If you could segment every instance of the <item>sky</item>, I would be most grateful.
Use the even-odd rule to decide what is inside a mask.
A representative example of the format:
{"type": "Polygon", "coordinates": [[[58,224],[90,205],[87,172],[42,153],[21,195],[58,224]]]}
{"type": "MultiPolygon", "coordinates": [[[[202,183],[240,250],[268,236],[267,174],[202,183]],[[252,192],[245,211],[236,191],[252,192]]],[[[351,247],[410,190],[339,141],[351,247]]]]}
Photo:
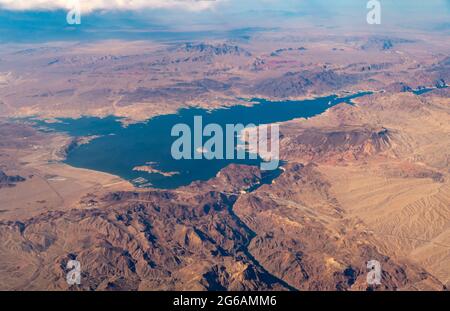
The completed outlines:
{"type": "MultiPolygon", "coordinates": [[[[252,32],[308,22],[326,25],[330,27],[357,27],[366,26],[367,0],[80,0],[81,10],[81,25],[67,25],[66,16],[70,6],[77,0],[0,0],[0,42],[27,42],[61,40],[142,39],[181,39],[198,36],[247,36],[252,32]]],[[[387,30],[391,27],[398,26],[406,28],[450,32],[450,0],[380,0],[382,7],[382,25],[378,28],[387,30]]]]}

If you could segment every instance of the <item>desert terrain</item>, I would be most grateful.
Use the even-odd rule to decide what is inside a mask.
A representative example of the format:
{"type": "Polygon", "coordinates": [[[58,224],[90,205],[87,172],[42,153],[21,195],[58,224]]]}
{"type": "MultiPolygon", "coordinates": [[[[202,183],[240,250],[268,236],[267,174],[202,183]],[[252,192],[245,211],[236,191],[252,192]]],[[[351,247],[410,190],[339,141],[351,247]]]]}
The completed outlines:
{"type": "Polygon", "coordinates": [[[4,44],[0,50],[0,286],[4,290],[374,290],[446,290],[450,284],[450,93],[446,86],[450,80],[450,42],[445,34],[429,34],[405,31],[387,35],[361,33],[341,34],[315,28],[300,34],[294,31],[259,33],[251,39],[161,43],[147,42],[56,43],[37,45],[4,44]],[[258,97],[276,100],[301,99],[333,94],[343,95],[361,90],[375,93],[354,100],[352,105],[340,104],[313,118],[292,120],[280,124],[283,173],[270,184],[261,184],[262,174],[257,167],[230,165],[213,179],[172,190],[134,188],[129,182],[105,173],[71,167],[63,162],[67,151],[82,139],[33,127],[30,117],[52,122],[61,117],[104,116],[122,116],[124,125],[193,106],[211,109],[239,104],[250,105],[246,99],[258,97]],[[69,287],[65,280],[66,262],[75,258],[82,263],[82,285],[69,287]],[[382,285],[367,286],[367,262],[374,259],[382,263],[382,285]],[[429,92],[419,95],[411,91],[431,87],[429,92]]]}

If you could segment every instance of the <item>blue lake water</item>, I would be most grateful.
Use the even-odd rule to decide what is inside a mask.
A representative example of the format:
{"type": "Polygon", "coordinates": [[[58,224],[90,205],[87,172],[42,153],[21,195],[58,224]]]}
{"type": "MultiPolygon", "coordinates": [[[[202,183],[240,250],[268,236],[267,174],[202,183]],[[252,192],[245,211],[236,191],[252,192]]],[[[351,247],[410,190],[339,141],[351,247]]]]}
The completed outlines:
{"type": "Polygon", "coordinates": [[[416,95],[420,95],[425,94],[432,91],[433,90],[435,89],[433,88],[420,88],[422,89],[413,90],[412,92],[416,95]]]}
{"type": "Polygon", "coordinates": [[[322,113],[334,105],[344,103],[351,104],[352,99],[370,94],[370,92],[362,92],[344,97],[339,97],[335,95],[308,100],[296,101],[271,101],[263,99],[251,99],[255,104],[251,106],[235,106],[228,108],[221,108],[210,111],[198,108],[181,109],[175,114],[164,115],[155,117],[145,122],[123,127],[119,119],[115,117],[98,118],[94,117],[84,117],[77,119],[61,118],[58,123],[48,124],[38,120],[37,125],[59,132],[64,132],[72,136],[100,136],[86,144],[76,147],[69,152],[65,162],[72,166],[105,172],[119,176],[127,180],[132,181],[138,186],[149,186],[170,189],[186,185],[197,180],[207,180],[213,177],[222,169],[232,163],[240,164],[257,165],[261,164],[261,159],[252,160],[247,157],[245,160],[175,160],[171,155],[171,144],[178,138],[170,136],[172,128],[175,124],[183,123],[193,127],[194,116],[202,116],[204,126],[210,123],[222,125],[224,129],[226,124],[253,124],[258,125],[291,120],[297,118],[308,118],[322,113]],[[161,172],[176,172],[177,174],[169,176],[158,173],[152,173],[132,170],[136,167],[148,164],[161,172]]]}
{"type": "Polygon", "coordinates": [[[415,95],[420,95],[425,94],[434,90],[439,89],[447,88],[448,86],[444,85],[446,86],[434,87],[427,87],[416,89],[412,91],[415,95]]]}

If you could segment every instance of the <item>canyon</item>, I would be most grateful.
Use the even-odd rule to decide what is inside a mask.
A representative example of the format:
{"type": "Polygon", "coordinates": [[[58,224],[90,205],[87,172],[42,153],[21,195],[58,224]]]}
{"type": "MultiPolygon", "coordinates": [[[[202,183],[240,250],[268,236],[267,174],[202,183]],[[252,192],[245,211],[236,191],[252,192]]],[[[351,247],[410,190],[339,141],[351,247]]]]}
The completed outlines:
{"type": "Polygon", "coordinates": [[[66,48],[69,42],[37,47],[3,46],[0,56],[0,289],[9,290],[446,290],[450,284],[450,98],[447,84],[450,79],[449,42],[443,34],[417,35],[406,32],[393,36],[352,34],[331,36],[325,29],[305,35],[263,33],[247,42],[224,41],[156,43],[152,42],[118,42],[87,43],[66,48]],[[215,176],[170,189],[140,188],[115,174],[67,165],[65,161],[73,151],[95,141],[96,136],[47,130],[54,123],[64,128],[64,119],[119,117],[118,128],[142,124],[150,119],[180,113],[180,109],[198,108],[208,110],[257,105],[247,99],[259,98],[275,102],[282,111],[284,102],[297,101],[333,95],[344,97],[362,90],[372,93],[329,107],[321,114],[279,121],[281,173],[268,179],[258,166],[234,163],[221,168],[215,176]],[[69,287],[65,279],[67,261],[75,259],[81,263],[81,284],[69,287]],[[382,266],[381,286],[367,285],[367,263],[376,259],[382,266]],[[439,86],[423,94],[416,94],[410,90],[439,86]]]}

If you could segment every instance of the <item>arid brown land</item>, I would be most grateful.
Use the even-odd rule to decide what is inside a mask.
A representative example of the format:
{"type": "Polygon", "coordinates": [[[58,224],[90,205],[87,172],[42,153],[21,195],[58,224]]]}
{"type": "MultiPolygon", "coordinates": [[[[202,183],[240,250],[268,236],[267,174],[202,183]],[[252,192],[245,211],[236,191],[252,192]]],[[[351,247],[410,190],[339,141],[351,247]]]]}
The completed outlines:
{"type": "Polygon", "coordinates": [[[71,289],[100,290],[195,290],[274,290],[445,290],[450,283],[450,97],[448,88],[443,88],[450,80],[449,42],[438,35],[429,36],[405,33],[396,36],[352,35],[328,35],[320,32],[309,35],[263,34],[249,42],[205,42],[162,44],[135,42],[123,46],[117,42],[29,47],[4,46],[0,54],[0,175],[2,179],[0,193],[0,289],[70,289],[65,280],[67,260],[76,258],[82,265],[82,284],[71,289]],[[33,116],[44,118],[117,115],[126,117],[126,122],[136,122],[159,114],[174,113],[181,107],[196,106],[211,108],[248,103],[237,98],[262,97],[273,99],[297,99],[335,93],[340,94],[373,89],[374,94],[354,100],[353,105],[341,104],[314,118],[293,120],[281,124],[281,159],[285,161],[284,172],[270,184],[260,185],[261,173],[257,168],[233,165],[223,169],[216,178],[174,190],[138,189],[116,176],[71,167],[61,162],[68,147],[81,141],[62,134],[42,132],[28,124],[10,118],[33,116]],[[366,283],[368,260],[378,260],[382,265],[382,284],[374,287],[366,283]],[[426,94],[416,95],[410,91],[423,87],[437,87],[426,94]]]}

